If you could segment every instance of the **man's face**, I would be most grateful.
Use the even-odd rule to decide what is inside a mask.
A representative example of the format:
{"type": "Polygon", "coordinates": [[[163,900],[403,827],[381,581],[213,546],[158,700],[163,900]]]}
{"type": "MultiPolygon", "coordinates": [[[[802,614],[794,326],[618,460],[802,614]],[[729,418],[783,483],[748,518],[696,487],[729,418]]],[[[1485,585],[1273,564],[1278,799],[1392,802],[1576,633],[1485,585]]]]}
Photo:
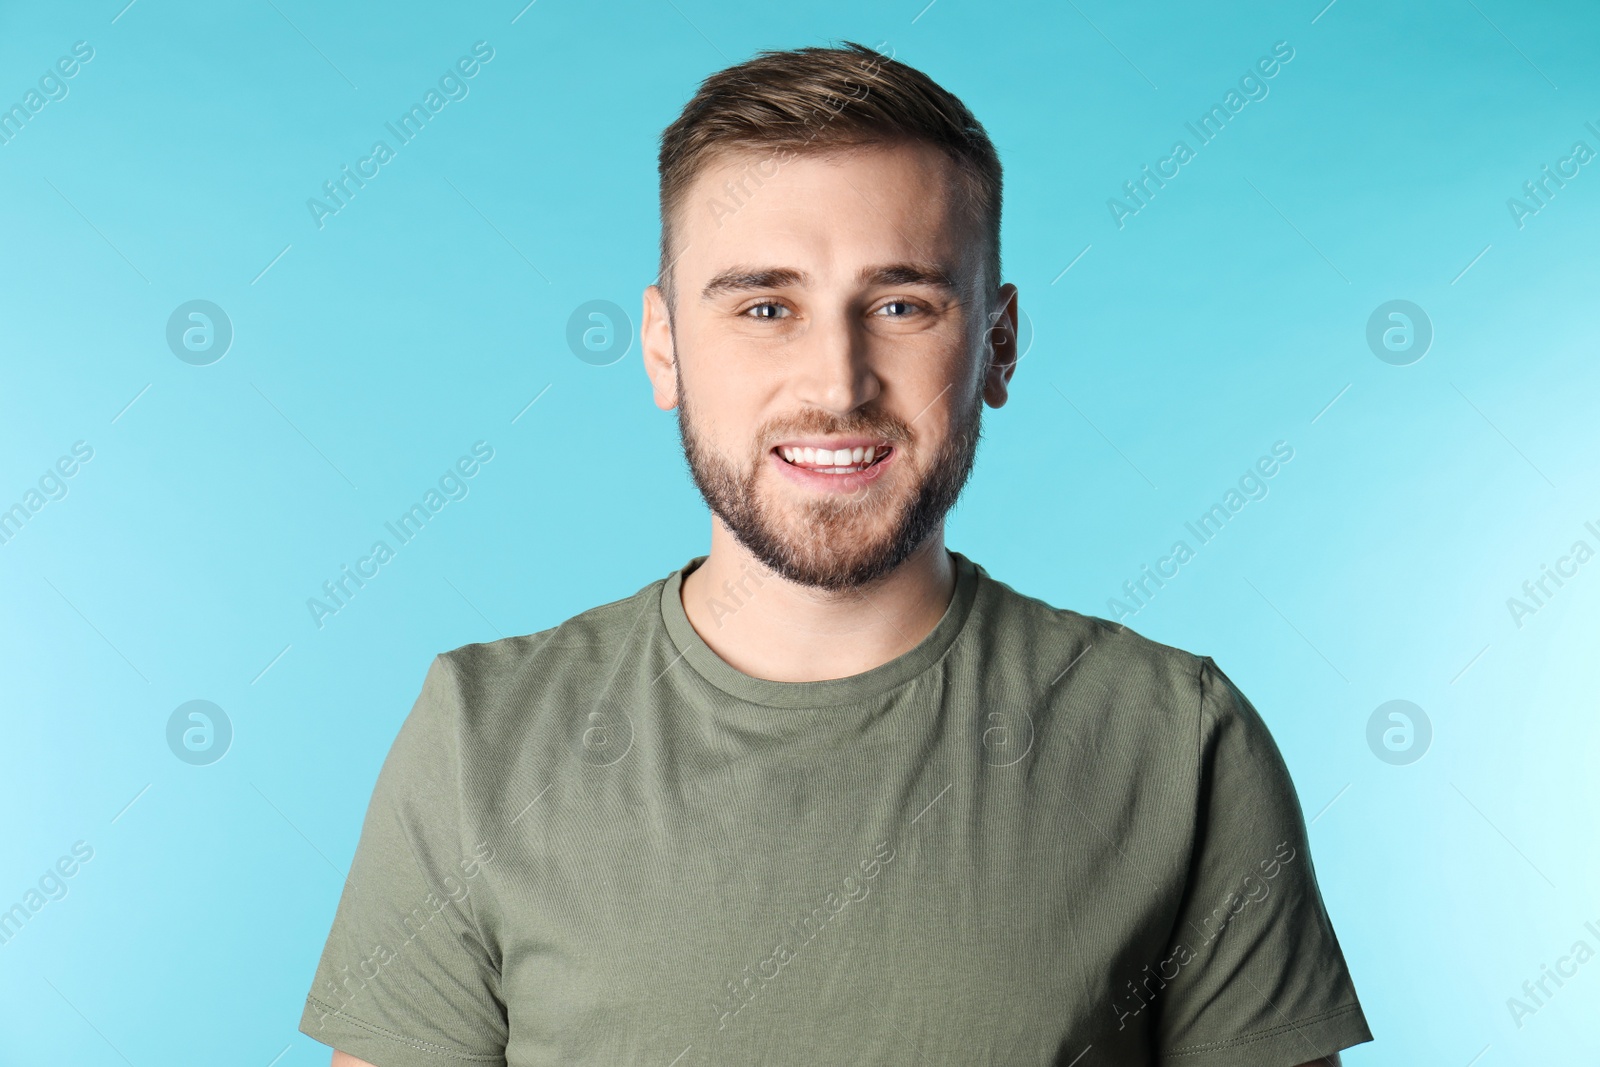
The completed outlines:
{"type": "Polygon", "coordinates": [[[751,554],[791,582],[831,590],[849,589],[889,574],[939,527],[972,470],[983,402],[1000,407],[1014,363],[1014,287],[990,299],[982,272],[985,251],[980,228],[957,198],[955,166],[934,146],[915,144],[802,154],[760,152],[730,155],[700,173],[677,218],[676,307],[669,320],[661,291],[647,289],[642,340],[658,406],[678,409],[680,430],[693,478],[713,512],[751,554]]]}

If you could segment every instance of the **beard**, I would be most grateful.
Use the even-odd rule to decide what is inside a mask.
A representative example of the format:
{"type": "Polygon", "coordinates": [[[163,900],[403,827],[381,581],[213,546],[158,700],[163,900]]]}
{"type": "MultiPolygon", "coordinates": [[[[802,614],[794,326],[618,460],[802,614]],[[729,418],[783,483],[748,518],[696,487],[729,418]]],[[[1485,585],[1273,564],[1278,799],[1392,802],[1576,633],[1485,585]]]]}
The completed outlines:
{"type": "Polygon", "coordinates": [[[740,544],[766,567],[794,584],[835,592],[859,588],[890,574],[935,532],[957,500],[972,471],[981,434],[982,392],[974,389],[973,401],[918,476],[919,456],[908,425],[885,413],[859,410],[842,419],[814,409],[757,433],[754,453],[742,468],[724,458],[699,437],[680,375],[678,426],[691,476],[706,503],[740,544]],[[858,492],[809,494],[797,507],[781,499],[778,491],[761,492],[760,485],[771,446],[787,436],[864,434],[880,438],[893,445],[895,466],[858,492]]]}

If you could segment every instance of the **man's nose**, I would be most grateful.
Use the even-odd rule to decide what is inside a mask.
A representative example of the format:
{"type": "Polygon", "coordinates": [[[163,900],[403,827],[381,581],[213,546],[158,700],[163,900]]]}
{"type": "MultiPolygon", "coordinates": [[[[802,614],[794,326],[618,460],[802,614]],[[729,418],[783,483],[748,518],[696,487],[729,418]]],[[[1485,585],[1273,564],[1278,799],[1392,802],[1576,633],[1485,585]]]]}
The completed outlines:
{"type": "Polygon", "coordinates": [[[883,390],[873,366],[870,336],[854,314],[841,312],[814,317],[810,329],[794,342],[793,362],[796,398],[805,404],[844,415],[876,399],[883,390]]]}

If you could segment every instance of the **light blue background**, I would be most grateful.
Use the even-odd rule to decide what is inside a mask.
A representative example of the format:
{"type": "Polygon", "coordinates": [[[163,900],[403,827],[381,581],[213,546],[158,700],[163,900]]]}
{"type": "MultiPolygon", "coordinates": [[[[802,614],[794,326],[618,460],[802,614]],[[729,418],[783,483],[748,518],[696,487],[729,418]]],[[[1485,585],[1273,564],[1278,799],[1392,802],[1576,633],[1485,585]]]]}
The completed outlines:
{"type": "Polygon", "coordinates": [[[1149,637],[1216,658],[1271,724],[1301,791],[1322,889],[1378,1041],[1346,1053],[1348,1064],[1571,1064],[1600,1056],[1600,960],[1589,963],[1518,1029],[1505,1003],[1600,921],[1600,735],[1596,726],[1600,561],[1591,561],[1519,628],[1505,602],[1600,522],[1596,344],[1600,163],[1591,163],[1519,229],[1506,202],[1580,140],[1600,151],[1595,8],[1578,2],[1483,0],[1185,5],[907,3],[523,2],[333,8],[299,0],[6,5],[0,16],[0,107],[16,102],[80,39],[95,56],[0,152],[0,508],[11,506],[79,439],[95,454],[1,551],[5,757],[0,907],[9,906],[80,839],[95,855],[0,951],[0,1060],[7,1064],[326,1064],[328,1050],[295,1030],[378,767],[436,651],[540,628],[633,592],[705,550],[708,519],[682,467],[673,417],[653,408],[635,345],[613,366],[590,366],[566,348],[568,314],[593,298],[636,309],[656,266],[656,138],[702,77],[759,49],[857,39],[922,68],[970,104],[1006,163],[1004,263],[1036,332],[1005,409],[988,412],[977,472],[949,526],[949,542],[1022,591],[1094,615],[1280,439],[1295,457],[1129,624],[1149,637]],[[455,501],[320,630],[305,603],[479,439],[496,452],[455,501]],[[495,58],[321,230],[305,204],[480,39],[495,58]],[[1169,146],[1279,40],[1294,59],[1121,230],[1106,202],[1169,146]],[[1431,351],[1408,367],[1379,361],[1364,340],[1369,313],[1397,297],[1422,305],[1436,330],[1431,351]],[[197,297],[224,307],[236,337],[221,361],[196,367],[175,358],[163,336],[172,310],[197,297]],[[214,700],[233,721],[232,747],[218,763],[190,767],[166,747],[167,717],[189,699],[214,700]],[[1435,736],[1421,761],[1392,767],[1367,748],[1368,715],[1397,697],[1425,709],[1435,736]]]}

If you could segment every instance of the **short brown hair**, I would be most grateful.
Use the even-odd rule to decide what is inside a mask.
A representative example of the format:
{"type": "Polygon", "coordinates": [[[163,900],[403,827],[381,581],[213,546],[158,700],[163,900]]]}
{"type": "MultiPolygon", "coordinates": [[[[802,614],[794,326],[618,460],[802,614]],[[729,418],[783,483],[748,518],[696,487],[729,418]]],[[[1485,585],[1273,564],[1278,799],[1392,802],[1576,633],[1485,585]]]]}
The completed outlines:
{"type": "Polygon", "coordinates": [[[711,74],[661,137],[659,157],[661,228],[660,283],[673,306],[674,218],[694,180],[715,155],[732,150],[768,148],[786,153],[884,143],[925,142],[944,150],[959,168],[962,198],[982,227],[988,244],[986,266],[988,292],[992,295],[1000,285],[1000,237],[1002,170],[997,152],[981,124],[960,100],[920,71],[858,43],[844,42],[843,47],[807,47],[786,51],[763,51],[748,61],[711,74]]]}

